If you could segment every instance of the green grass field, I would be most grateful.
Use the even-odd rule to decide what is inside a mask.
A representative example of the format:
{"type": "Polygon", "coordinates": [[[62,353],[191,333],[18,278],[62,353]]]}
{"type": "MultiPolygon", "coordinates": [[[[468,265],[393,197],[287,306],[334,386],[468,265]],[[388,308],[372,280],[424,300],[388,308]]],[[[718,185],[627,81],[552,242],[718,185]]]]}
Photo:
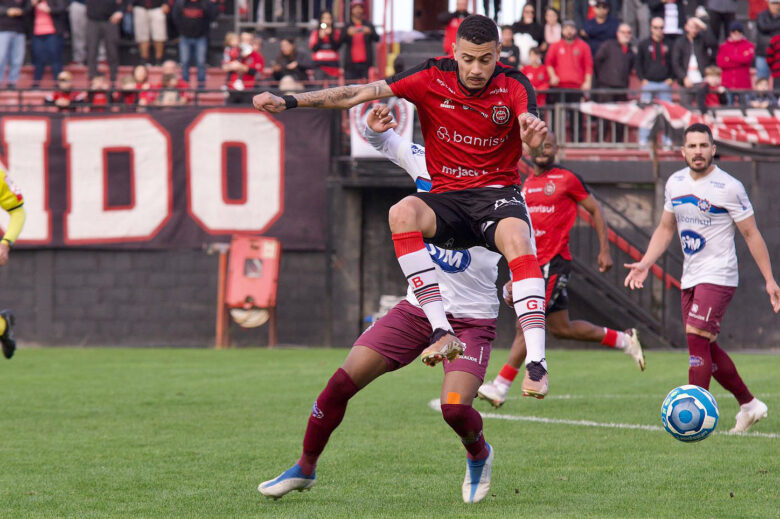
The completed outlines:
{"type": "MultiPolygon", "coordinates": [[[[415,364],[378,380],[353,399],[341,427],[335,432],[318,467],[318,484],[309,492],[291,494],[278,501],[265,500],[256,490],[257,483],[275,476],[297,460],[305,424],[314,399],[345,356],[346,350],[310,350],[22,349],[12,361],[0,361],[0,518],[48,518],[345,517],[428,517],[759,518],[778,517],[780,505],[780,357],[768,355],[735,355],[735,362],[752,390],[770,406],[770,416],[752,429],[757,435],[733,436],[721,434],[733,426],[737,403],[718,386],[712,387],[722,412],[717,434],[698,444],[682,444],[661,430],[623,428],[558,422],[569,421],[660,426],[659,404],[670,389],[687,381],[687,358],[681,353],[649,352],[647,372],[640,374],[625,355],[604,350],[547,352],[551,370],[551,395],[543,401],[513,397],[498,412],[479,401],[476,408],[485,413],[485,434],[496,450],[491,493],[481,504],[463,505],[459,491],[465,469],[465,450],[429,402],[438,395],[442,371],[415,364]],[[517,417],[550,418],[549,422],[529,421],[517,417]]],[[[505,350],[498,350],[488,373],[493,376],[507,356],[505,350]]]]}

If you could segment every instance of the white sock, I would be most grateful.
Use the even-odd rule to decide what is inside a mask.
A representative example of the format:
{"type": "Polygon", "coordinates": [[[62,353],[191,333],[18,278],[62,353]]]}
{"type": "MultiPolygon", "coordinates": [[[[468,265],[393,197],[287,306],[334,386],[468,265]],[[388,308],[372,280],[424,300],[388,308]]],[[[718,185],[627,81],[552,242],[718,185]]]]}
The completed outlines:
{"type": "Polygon", "coordinates": [[[417,300],[434,330],[438,328],[451,331],[453,330],[447,319],[438,284],[438,277],[434,265],[426,247],[417,251],[403,255],[398,258],[399,263],[410,285],[417,300]]]}
{"type": "Polygon", "coordinates": [[[522,328],[526,344],[527,353],[525,362],[527,366],[531,362],[540,362],[547,369],[545,354],[545,289],[544,280],[539,277],[531,277],[512,282],[512,291],[515,310],[522,328]]]}

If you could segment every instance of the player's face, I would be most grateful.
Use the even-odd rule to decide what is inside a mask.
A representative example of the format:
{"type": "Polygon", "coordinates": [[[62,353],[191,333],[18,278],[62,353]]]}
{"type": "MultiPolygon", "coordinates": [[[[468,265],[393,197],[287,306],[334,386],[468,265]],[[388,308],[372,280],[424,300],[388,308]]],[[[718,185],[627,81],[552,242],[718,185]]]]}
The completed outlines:
{"type": "Polygon", "coordinates": [[[552,134],[548,134],[542,146],[531,151],[534,163],[538,166],[544,168],[548,167],[554,163],[556,159],[557,147],[554,136],[552,134]]]}
{"type": "Polygon", "coordinates": [[[712,163],[715,151],[715,146],[709,141],[709,137],[706,133],[700,132],[692,132],[687,134],[682,150],[682,153],[688,167],[695,173],[705,173],[712,163]]]}
{"type": "Polygon", "coordinates": [[[488,42],[478,45],[461,38],[456,41],[454,48],[454,56],[458,66],[459,79],[468,89],[479,89],[485,86],[495,70],[496,64],[499,54],[499,47],[498,42],[488,42]]]}

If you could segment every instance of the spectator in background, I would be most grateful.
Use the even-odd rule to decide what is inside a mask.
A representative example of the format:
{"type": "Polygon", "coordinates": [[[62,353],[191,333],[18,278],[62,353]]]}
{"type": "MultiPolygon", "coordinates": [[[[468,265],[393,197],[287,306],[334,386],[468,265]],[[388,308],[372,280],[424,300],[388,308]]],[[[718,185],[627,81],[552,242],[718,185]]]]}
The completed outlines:
{"type": "Polygon", "coordinates": [[[183,80],[189,83],[190,77],[190,67],[194,64],[197,68],[197,78],[198,88],[205,88],[206,78],[206,67],[209,31],[211,22],[216,19],[218,12],[217,0],[175,0],[172,11],[172,18],[179,35],[179,55],[183,80]]]}
{"type": "MultiPolygon", "coordinates": [[[[597,88],[628,89],[629,77],[634,67],[635,56],[630,46],[632,35],[631,27],[627,24],[619,24],[616,34],[616,39],[605,41],[600,47],[594,58],[594,66],[597,88]]],[[[603,93],[596,97],[597,102],[618,102],[627,100],[627,95],[623,93],[603,93]]]]}
{"type": "Polygon", "coordinates": [[[718,67],[713,65],[706,68],[704,72],[704,81],[696,88],[697,100],[697,106],[701,113],[706,113],[708,108],[722,106],[726,105],[728,101],[727,96],[727,91],[721,83],[721,71],[718,67]]]}
{"type": "Polygon", "coordinates": [[[457,0],[456,5],[456,10],[452,13],[443,13],[443,16],[438,19],[442,25],[446,25],[444,41],[443,42],[443,50],[445,55],[452,56],[453,52],[453,46],[455,42],[458,28],[463,20],[470,14],[467,10],[468,0],[457,0]]]}
{"type": "Polygon", "coordinates": [[[114,102],[121,105],[126,109],[129,107],[135,107],[138,102],[138,94],[136,91],[136,82],[133,75],[124,75],[119,80],[119,91],[113,93],[114,102]]]}
{"type": "Polygon", "coordinates": [[[681,3],[676,0],[647,0],[648,9],[651,19],[658,17],[664,21],[664,34],[667,45],[672,48],[676,40],[680,38],[684,33],[684,27],[687,19],[685,11],[681,3]]]}
{"type": "Polygon", "coordinates": [[[180,80],[176,74],[168,72],[162,75],[161,81],[157,95],[154,104],[158,106],[179,106],[187,103],[188,99],[185,92],[180,88],[180,80]]]}
{"type": "Polygon", "coordinates": [[[148,66],[144,64],[139,64],[134,67],[133,72],[133,77],[135,85],[135,89],[137,94],[137,104],[140,106],[146,106],[152,104],[156,96],[156,94],[152,88],[149,77],[149,73],[148,66]]]}
{"type": "Polygon", "coordinates": [[[777,98],[773,93],[769,91],[769,80],[766,78],[761,78],[756,81],[755,88],[756,92],[751,97],[749,101],[749,106],[752,108],[773,108],[778,106],[777,98]]]}
{"type": "Polygon", "coordinates": [[[53,93],[48,94],[45,99],[45,103],[56,106],[59,111],[72,111],[76,109],[77,104],[83,102],[85,97],[84,93],[72,90],[72,74],[67,71],[63,71],[58,74],[56,89],[53,93]]]}
{"type": "MultiPolygon", "coordinates": [[[[685,89],[692,89],[704,81],[703,74],[704,70],[715,63],[717,45],[703,21],[695,17],[691,17],[685,22],[685,36],[678,39],[672,48],[672,69],[674,77],[685,89]]],[[[691,92],[684,92],[680,95],[683,104],[688,105],[692,104],[691,92]]]]}
{"type": "MultiPolygon", "coordinates": [[[[595,6],[598,0],[573,0],[573,4],[574,20],[578,27],[580,28],[584,27],[585,22],[595,17],[595,6]]],[[[609,11],[612,13],[620,13],[621,0],[608,0],[609,6],[609,11]]]]}
{"type": "Polygon", "coordinates": [[[133,0],[133,27],[135,39],[138,45],[140,58],[143,62],[157,65],[162,62],[165,42],[167,41],[167,13],[171,10],[166,0],[133,0]],[[150,39],[154,48],[154,61],[150,62],[150,39]]]}
{"type": "Polygon", "coordinates": [[[26,27],[26,17],[31,11],[31,5],[29,0],[0,0],[0,84],[4,82],[7,69],[8,73],[8,81],[6,85],[9,88],[16,88],[24,58],[26,41],[25,31],[26,27]]]}
{"type": "Polygon", "coordinates": [[[222,61],[223,65],[239,59],[240,53],[240,44],[239,35],[234,32],[230,31],[225,33],[223,44],[224,46],[222,61]]]}
{"type": "Polygon", "coordinates": [[[578,102],[581,95],[580,90],[590,90],[592,85],[593,67],[592,56],[588,44],[578,37],[576,24],[571,19],[563,22],[562,35],[562,40],[550,46],[545,59],[545,64],[551,68],[551,76],[550,85],[560,89],[569,89],[578,91],[567,95],[567,93],[560,94],[556,102],[578,102]]]}
{"type": "Polygon", "coordinates": [[[641,41],[649,37],[648,31],[650,15],[649,16],[648,0],[623,0],[622,5],[622,9],[620,17],[621,21],[628,24],[631,28],[637,39],[641,41]]]}
{"type": "Polygon", "coordinates": [[[756,57],[755,61],[756,73],[757,78],[770,78],[770,73],[766,57],[767,48],[773,36],[780,34],[780,0],[769,0],[768,8],[758,14],[756,21],[757,34],[756,57]]]}
{"type": "Polygon", "coordinates": [[[86,34],[87,18],[85,0],[70,0],[68,9],[69,13],[70,33],[70,38],[72,54],[72,61],[81,64],[85,64],[87,56],[86,45],[86,34]]]}
{"type": "Polygon", "coordinates": [[[338,50],[341,44],[341,32],[333,26],[333,14],[329,11],[325,10],[320,15],[318,27],[311,32],[309,40],[309,47],[312,53],[312,59],[315,79],[319,80],[330,79],[336,79],[339,75],[339,55],[338,50]]]}
{"type": "MultiPolygon", "coordinates": [[[[638,45],[635,69],[641,84],[642,93],[640,99],[642,103],[650,103],[655,99],[671,103],[672,99],[671,89],[672,85],[671,54],[669,46],[664,40],[664,19],[660,17],[653,17],[650,22],[650,37],[641,41],[638,45]]],[[[648,143],[651,129],[639,127],[639,142],[641,147],[645,147],[648,143]]],[[[671,139],[664,134],[664,146],[671,146],[671,139]]]]}
{"type": "Polygon", "coordinates": [[[591,53],[594,57],[602,43],[606,41],[615,39],[619,23],[621,23],[615,17],[610,14],[610,8],[607,0],[597,0],[594,7],[595,17],[587,21],[580,32],[580,36],[587,40],[591,50],[591,53]]]}
{"type": "Polygon", "coordinates": [[[111,101],[109,90],[111,86],[103,73],[98,73],[91,79],[90,88],[86,97],[86,102],[90,105],[89,112],[103,112],[107,110],[107,108],[111,101]]]}
{"type": "Polygon", "coordinates": [[[239,44],[238,49],[226,48],[229,61],[222,66],[223,70],[228,72],[227,83],[228,89],[232,92],[228,102],[235,103],[243,103],[246,97],[241,93],[245,90],[252,90],[255,86],[257,80],[261,78],[265,65],[265,61],[262,55],[254,49],[254,38],[251,32],[242,32],[239,37],[239,44]]]}
{"type": "Polygon", "coordinates": [[[53,78],[57,78],[63,67],[63,56],[64,36],[67,24],[67,0],[32,0],[33,12],[33,23],[31,47],[32,60],[34,67],[33,87],[37,88],[39,82],[43,76],[46,66],[50,66],[53,78]]]}
{"type": "Polygon", "coordinates": [[[561,40],[561,33],[560,14],[558,10],[553,7],[548,7],[545,11],[544,40],[545,40],[541,47],[545,53],[549,47],[549,46],[561,40]]]}
{"type": "Polygon", "coordinates": [[[307,69],[307,59],[305,55],[296,49],[294,40],[290,38],[283,38],[280,43],[280,52],[273,64],[273,76],[275,80],[280,81],[283,77],[290,76],[296,81],[302,82],[308,80],[307,69]]]}
{"type": "Polygon", "coordinates": [[[124,15],[126,5],[125,0],[86,0],[87,14],[87,60],[90,79],[94,79],[98,74],[98,50],[100,43],[104,42],[112,83],[116,80],[119,61],[119,25],[124,15]]]}
{"type": "Polygon", "coordinates": [[[537,93],[536,98],[538,107],[546,105],[546,94],[538,92],[550,89],[550,77],[551,79],[550,67],[542,63],[542,51],[540,47],[535,47],[529,51],[529,64],[522,67],[521,71],[528,79],[537,93]]]}
{"type": "Polygon", "coordinates": [[[514,34],[511,26],[503,26],[501,29],[502,33],[501,50],[500,49],[499,61],[503,64],[511,67],[517,69],[520,64],[520,50],[514,43],[513,38],[514,34]]]}
{"type": "Polygon", "coordinates": [[[751,90],[752,84],[750,70],[755,54],[755,46],[744,37],[744,29],[742,23],[738,21],[732,21],[729,27],[729,37],[719,48],[716,61],[722,72],[722,85],[730,91],[728,95],[728,105],[736,104],[735,96],[741,104],[745,104],[744,94],[730,92],[734,90],[751,90]]]}
{"type": "Polygon", "coordinates": [[[770,74],[773,79],[773,89],[776,94],[780,93],[780,34],[776,34],[771,40],[767,48],[766,60],[767,58],[767,64],[770,70],[770,74]]]}
{"type": "Polygon", "coordinates": [[[536,14],[535,5],[528,3],[523,7],[521,19],[511,26],[515,34],[528,34],[535,41],[535,46],[541,46],[544,42],[544,29],[536,20],[536,14]]]}
{"type": "Polygon", "coordinates": [[[737,0],[707,0],[707,11],[709,15],[709,24],[716,41],[720,41],[721,37],[721,27],[723,30],[723,37],[725,40],[728,36],[727,31],[731,23],[735,20],[737,7],[737,0]]]}
{"type": "Polygon", "coordinates": [[[350,18],[344,27],[343,40],[346,44],[345,57],[345,80],[366,79],[374,58],[373,43],[380,39],[372,23],[363,19],[364,13],[364,0],[352,0],[350,8],[350,18]]]}

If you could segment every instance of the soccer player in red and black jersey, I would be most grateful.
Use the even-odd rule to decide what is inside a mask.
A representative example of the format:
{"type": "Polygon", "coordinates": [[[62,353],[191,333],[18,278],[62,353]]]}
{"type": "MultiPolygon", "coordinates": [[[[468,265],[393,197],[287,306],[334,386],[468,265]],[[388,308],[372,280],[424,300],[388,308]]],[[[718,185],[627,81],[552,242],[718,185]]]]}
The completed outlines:
{"type": "MultiPolygon", "coordinates": [[[[557,148],[554,133],[548,132],[543,146],[531,152],[534,164],[534,172],[525,179],[522,189],[531,218],[536,239],[537,258],[546,282],[546,325],[555,338],[597,342],[611,348],[621,349],[634,360],[640,369],[644,371],[645,363],[643,353],[636,329],[620,331],[596,325],[584,320],[569,321],[567,285],[570,277],[572,256],[569,246],[569,235],[578,215],[578,205],[583,207],[591,216],[599,239],[598,267],[601,272],[607,272],[613,265],[609,249],[608,228],[600,206],[591,194],[585,182],[574,172],[555,163],[557,148]]],[[[494,381],[483,384],[478,391],[478,396],[499,408],[504,402],[510,387],[526,355],[526,346],[520,327],[512,345],[508,360],[494,381]]],[[[511,284],[507,283],[505,293],[507,303],[511,303],[511,284]]]]}
{"type": "MultiPolygon", "coordinates": [[[[411,100],[417,107],[426,148],[427,165],[433,186],[431,192],[408,196],[391,208],[389,218],[396,252],[400,264],[432,326],[431,346],[422,353],[422,360],[429,366],[462,353],[462,344],[453,333],[444,311],[433,264],[424,241],[452,250],[481,245],[500,252],[508,260],[513,279],[514,306],[526,338],[527,354],[523,394],[543,399],[548,387],[545,353],[544,304],[544,282],[535,257],[528,216],[518,184],[517,162],[521,154],[523,141],[533,149],[541,145],[547,133],[547,126],[536,114],[535,92],[529,81],[521,72],[497,63],[500,51],[498,28],[492,20],[480,15],[471,15],[461,23],[454,47],[454,58],[436,58],[385,80],[363,85],[347,86],[280,97],[267,92],[253,97],[255,109],[275,113],[298,106],[346,109],[364,102],[395,96],[411,100]]],[[[481,382],[475,378],[466,382],[463,391],[476,390],[481,382]]]]}

